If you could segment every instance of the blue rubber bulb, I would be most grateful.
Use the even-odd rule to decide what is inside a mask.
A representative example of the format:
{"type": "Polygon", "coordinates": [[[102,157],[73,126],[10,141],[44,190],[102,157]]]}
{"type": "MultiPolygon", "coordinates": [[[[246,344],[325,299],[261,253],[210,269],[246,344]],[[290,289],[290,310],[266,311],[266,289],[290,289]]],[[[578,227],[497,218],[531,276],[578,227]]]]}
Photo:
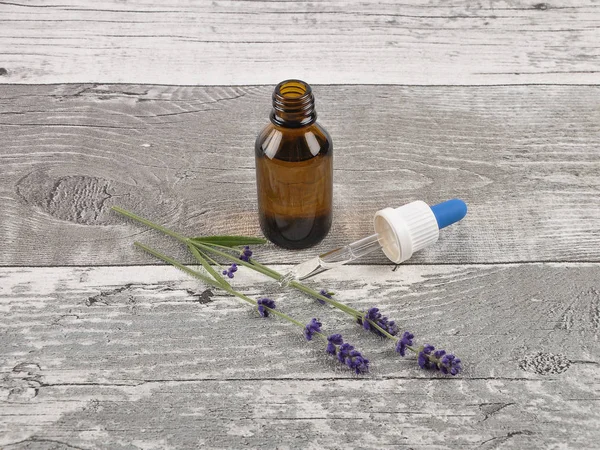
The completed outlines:
{"type": "Polygon", "coordinates": [[[459,199],[453,199],[446,201],[430,207],[435,216],[439,229],[444,228],[459,221],[465,217],[467,213],[467,206],[465,202],[459,199]]]}

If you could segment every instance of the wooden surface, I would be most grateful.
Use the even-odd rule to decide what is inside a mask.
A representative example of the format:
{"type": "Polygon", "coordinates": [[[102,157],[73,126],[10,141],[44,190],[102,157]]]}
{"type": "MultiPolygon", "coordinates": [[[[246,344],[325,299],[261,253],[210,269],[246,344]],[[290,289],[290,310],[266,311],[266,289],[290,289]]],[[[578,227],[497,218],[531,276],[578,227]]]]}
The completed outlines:
{"type": "Polygon", "coordinates": [[[543,2],[328,2],[194,1],[0,1],[0,126],[0,449],[335,448],[596,449],[600,440],[600,118],[599,1],[543,2]],[[137,239],[190,262],[180,245],[110,213],[111,205],[122,205],[186,234],[258,234],[253,153],[254,137],[267,120],[272,83],[296,76],[314,84],[320,121],[334,138],[335,212],[333,231],[318,248],[294,253],[268,245],[255,249],[258,259],[284,270],[312,254],[368,235],[374,211],[418,199],[433,203],[453,196],[465,199],[470,207],[466,220],[443,231],[439,243],[397,268],[379,254],[311,279],[310,286],[335,290],[338,299],[362,310],[376,305],[422,342],[440,346],[462,357],[465,372],[451,379],[419,370],[414,359],[399,357],[388,343],[366,333],[340,313],[241,268],[233,284],[251,297],[272,296],[280,309],[304,322],[319,316],[327,332],[341,332],[373,361],[371,374],[355,377],[327,356],[318,342],[306,342],[296,329],[276,319],[262,319],[246,305],[201,284],[131,247],[137,239]]]}
{"type": "Polygon", "coordinates": [[[92,2],[77,0],[0,1],[0,62],[5,74],[0,77],[10,83],[53,83],[76,82],[230,85],[271,84],[293,77],[321,84],[336,83],[437,85],[545,83],[578,84],[597,83],[600,72],[598,57],[600,46],[600,3],[596,0],[560,0],[544,2],[536,0],[474,2],[455,0],[382,1],[372,0],[336,1],[210,1],[96,0],[92,2]]]}

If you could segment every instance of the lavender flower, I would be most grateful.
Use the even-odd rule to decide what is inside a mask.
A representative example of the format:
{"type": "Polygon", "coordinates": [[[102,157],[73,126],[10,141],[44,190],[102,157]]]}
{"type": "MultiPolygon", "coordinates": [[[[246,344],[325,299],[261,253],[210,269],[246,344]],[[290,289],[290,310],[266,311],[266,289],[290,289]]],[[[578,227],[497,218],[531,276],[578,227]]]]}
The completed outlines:
{"type": "Polygon", "coordinates": [[[230,267],[225,270],[223,270],[222,274],[225,275],[230,278],[234,278],[234,274],[238,269],[238,268],[237,264],[233,263],[230,267]]]}
{"type": "Polygon", "coordinates": [[[331,335],[327,338],[328,342],[328,344],[326,348],[326,352],[332,355],[336,355],[336,346],[338,345],[342,345],[343,343],[343,339],[341,334],[334,334],[332,335],[331,335]]]}
{"type": "Polygon", "coordinates": [[[441,359],[438,365],[439,368],[442,373],[447,374],[449,373],[454,376],[458,374],[462,369],[461,364],[460,366],[461,360],[455,357],[455,355],[451,354],[445,354],[441,359]]]}
{"type": "Polygon", "coordinates": [[[251,251],[249,246],[245,246],[241,251],[239,257],[240,260],[247,262],[249,262],[250,257],[252,256],[253,252],[251,251]]]}
{"type": "Polygon", "coordinates": [[[369,361],[363,357],[361,353],[355,350],[353,346],[347,343],[343,343],[339,348],[337,357],[340,362],[346,364],[350,368],[355,371],[356,374],[366,373],[368,370],[369,361]]]}
{"type": "Polygon", "coordinates": [[[419,353],[418,360],[419,365],[421,368],[438,370],[445,374],[457,375],[462,369],[460,364],[461,360],[452,354],[448,354],[443,350],[438,350],[434,352],[435,347],[428,344],[423,347],[419,353]]]}
{"type": "Polygon", "coordinates": [[[320,328],[322,324],[315,318],[313,318],[306,326],[304,331],[304,335],[307,340],[311,341],[314,334],[319,333],[321,332],[321,328],[320,328]]]}
{"type": "Polygon", "coordinates": [[[265,318],[269,316],[269,310],[264,308],[274,309],[277,307],[276,306],[274,301],[267,298],[262,298],[257,301],[258,307],[258,311],[261,316],[265,318]]]}
{"type": "Polygon", "coordinates": [[[369,309],[363,318],[358,317],[357,323],[361,324],[365,330],[374,332],[376,334],[385,337],[385,335],[379,330],[371,325],[368,320],[369,320],[377,324],[377,325],[388,333],[394,336],[398,333],[398,328],[394,321],[389,321],[387,317],[384,316],[380,313],[378,308],[374,307],[369,309]]]}
{"type": "Polygon", "coordinates": [[[332,355],[337,355],[338,360],[343,364],[345,364],[350,368],[355,371],[356,374],[360,374],[368,372],[369,367],[369,363],[368,359],[364,358],[359,351],[355,350],[353,346],[347,343],[343,343],[343,337],[339,334],[333,334],[328,337],[328,344],[326,348],[326,352],[332,355]],[[340,349],[336,349],[338,345],[340,349]]]}
{"type": "MultiPolygon", "coordinates": [[[[333,297],[331,296],[335,294],[324,289],[320,289],[322,290],[318,293],[321,295],[330,299],[332,298],[333,297]]],[[[317,298],[317,300],[320,304],[325,305],[326,303],[324,300],[320,299],[317,298]]]]}
{"type": "Polygon", "coordinates": [[[406,350],[407,346],[412,346],[413,344],[414,335],[411,333],[407,331],[406,330],[403,334],[402,338],[398,341],[396,346],[396,350],[400,355],[404,357],[405,355],[406,350]]]}

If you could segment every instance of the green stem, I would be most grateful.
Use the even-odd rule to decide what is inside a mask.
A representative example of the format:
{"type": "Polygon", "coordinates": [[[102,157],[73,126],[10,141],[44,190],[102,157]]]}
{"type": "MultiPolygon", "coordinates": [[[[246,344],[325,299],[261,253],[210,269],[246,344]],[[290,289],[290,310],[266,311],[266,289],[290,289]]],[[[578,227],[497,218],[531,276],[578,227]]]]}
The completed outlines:
{"type": "Polygon", "coordinates": [[[112,206],[111,209],[116,212],[124,216],[137,221],[146,225],[149,227],[162,232],[178,240],[186,243],[189,239],[182,235],[160,225],[148,220],[141,217],[135,214],[117,206],[112,206]]]}

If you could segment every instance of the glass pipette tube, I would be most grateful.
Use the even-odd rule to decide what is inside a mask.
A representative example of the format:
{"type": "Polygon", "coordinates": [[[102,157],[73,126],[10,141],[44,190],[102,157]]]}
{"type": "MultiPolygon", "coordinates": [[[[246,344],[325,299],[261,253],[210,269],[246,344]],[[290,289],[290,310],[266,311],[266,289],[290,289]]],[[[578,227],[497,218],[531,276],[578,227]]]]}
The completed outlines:
{"type": "Polygon", "coordinates": [[[315,275],[324,271],[350,262],[376,250],[381,248],[381,244],[377,233],[359,240],[317,256],[295,266],[284,278],[288,282],[294,279],[299,280],[315,275]]]}

